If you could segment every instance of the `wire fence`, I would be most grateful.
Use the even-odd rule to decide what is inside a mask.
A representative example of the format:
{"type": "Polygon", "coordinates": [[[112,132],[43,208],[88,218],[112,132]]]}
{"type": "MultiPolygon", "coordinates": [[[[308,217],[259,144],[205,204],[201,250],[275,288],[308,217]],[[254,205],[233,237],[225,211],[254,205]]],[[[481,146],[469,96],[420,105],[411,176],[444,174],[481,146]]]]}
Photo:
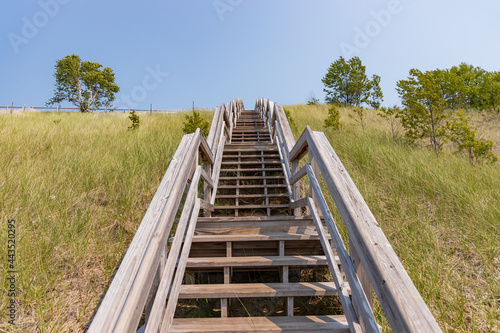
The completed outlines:
{"type": "MultiPolygon", "coordinates": [[[[58,107],[60,106],[53,107],[41,106],[43,107],[35,106],[16,106],[13,105],[9,106],[0,106],[0,110],[5,110],[10,113],[17,111],[35,111],[58,112],[78,112],[81,110],[76,107],[58,107]]],[[[154,109],[151,107],[150,109],[124,108],[99,108],[91,109],[90,112],[100,112],[104,113],[113,112],[117,112],[128,113],[133,111],[138,112],[160,113],[181,112],[185,112],[194,110],[190,108],[184,109],[154,109]]],[[[202,110],[207,111],[212,110],[207,108],[196,108],[196,110],[202,110]]]]}

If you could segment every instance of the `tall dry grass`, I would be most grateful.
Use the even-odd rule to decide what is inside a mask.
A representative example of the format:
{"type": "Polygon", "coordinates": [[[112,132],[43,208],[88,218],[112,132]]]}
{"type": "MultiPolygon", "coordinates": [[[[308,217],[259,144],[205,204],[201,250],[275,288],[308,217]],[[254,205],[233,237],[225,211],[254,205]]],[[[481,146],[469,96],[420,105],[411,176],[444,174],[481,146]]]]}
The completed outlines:
{"type": "MultiPolygon", "coordinates": [[[[372,110],[365,111],[366,129],[362,129],[358,123],[347,115],[352,111],[347,108],[340,108],[342,129],[338,131],[323,128],[323,122],[327,115],[327,105],[313,106],[297,105],[287,107],[301,131],[308,124],[315,130],[324,131],[384,231],[421,294],[444,331],[463,332],[498,332],[500,320],[500,163],[472,166],[466,157],[452,152],[451,147],[438,156],[424,144],[410,145],[404,139],[400,131],[397,138],[393,140],[389,124],[372,110]]],[[[500,145],[500,115],[488,113],[469,113],[482,138],[490,138],[495,141],[497,153],[500,145]]],[[[377,308],[378,318],[384,323],[381,309],[377,308]]]]}
{"type": "MultiPolygon", "coordinates": [[[[182,136],[183,114],[140,115],[140,128],[133,131],[127,129],[131,122],[124,113],[115,115],[42,112],[17,112],[0,115],[0,219],[0,238],[3,245],[7,241],[7,219],[15,219],[17,228],[18,309],[15,327],[7,324],[6,310],[9,299],[6,292],[7,246],[0,246],[0,275],[2,279],[0,297],[0,331],[45,332],[84,331],[111,278],[127,248],[165,172],[182,136]]],[[[204,116],[211,120],[211,113],[203,112],[204,116]]]]}

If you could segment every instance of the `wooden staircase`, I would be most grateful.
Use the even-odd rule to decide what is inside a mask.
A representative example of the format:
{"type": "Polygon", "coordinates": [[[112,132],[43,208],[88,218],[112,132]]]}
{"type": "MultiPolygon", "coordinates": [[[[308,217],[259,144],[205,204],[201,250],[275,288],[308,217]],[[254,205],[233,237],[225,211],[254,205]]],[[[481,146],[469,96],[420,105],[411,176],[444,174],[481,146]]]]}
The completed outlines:
{"type": "Polygon", "coordinates": [[[240,98],[216,108],[209,135],[206,139],[198,128],[195,133],[184,135],[171,161],[168,169],[90,325],[88,332],[326,332],[381,332],[373,312],[375,294],[393,332],[442,332],[376,220],[324,134],[312,131],[308,125],[296,142],[282,107],[266,99],[258,98],[254,110],[246,110],[240,98]],[[325,193],[331,198],[341,220],[334,221],[325,193]],[[348,233],[340,235],[339,225],[348,233]],[[327,186],[328,192],[322,189],[321,183],[327,186]]]}
{"type": "MultiPolygon", "coordinates": [[[[271,142],[269,131],[260,114],[252,110],[245,110],[241,114],[232,132],[231,143],[225,145],[214,209],[211,217],[199,217],[197,223],[186,268],[186,276],[179,292],[179,308],[207,308],[208,314],[220,317],[204,318],[174,318],[170,332],[275,332],[326,331],[343,332],[349,330],[345,317],[341,315],[319,316],[294,316],[294,299],[298,297],[316,302],[318,297],[338,295],[335,285],[324,272],[327,264],[312,217],[292,216],[289,197],[277,145],[271,142]],[[323,278],[301,283],[298,278],[300,269],[306,269],[310,272],[323,272],[323,278]],[[295,274],[295,282],[289,281],[292,269],[295,274]],[[202,277],[211,275],[211,282],[202,277]],[[243,308],[246,313],[237,312],[243,308]]],[[[185,316],[193,315],[186,311],[185,316]]]]}

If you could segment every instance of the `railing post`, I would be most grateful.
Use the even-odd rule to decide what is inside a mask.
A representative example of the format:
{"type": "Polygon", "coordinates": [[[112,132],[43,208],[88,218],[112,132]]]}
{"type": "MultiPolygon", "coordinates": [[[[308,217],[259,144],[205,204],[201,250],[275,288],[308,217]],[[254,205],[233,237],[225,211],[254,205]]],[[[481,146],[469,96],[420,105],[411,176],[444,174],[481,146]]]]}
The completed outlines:
{"type": "Polygon", "coordinates": [[[371,308],[373,309],[373,289],[366,271],[357,253],[353,242],[349,238],[349,254],[353,263],[361,285],[366,296],[366,298],[371,308]]]}
{"type": "MultiPolygon", "coordinates": [[[[294,184],[293,185],[292,190],[294,202],[300,199],[301,197],[300,189],[300,185],[301,181],[298,181],[294,184]]],[[[299,160],[295,160],[291,163],[292,165],[291,174],[294,175],[299,171],[299,160]]],[[[298,207],[294,209],[294,216],[301,216],[302,214],[302,207],[298,207]]]]}

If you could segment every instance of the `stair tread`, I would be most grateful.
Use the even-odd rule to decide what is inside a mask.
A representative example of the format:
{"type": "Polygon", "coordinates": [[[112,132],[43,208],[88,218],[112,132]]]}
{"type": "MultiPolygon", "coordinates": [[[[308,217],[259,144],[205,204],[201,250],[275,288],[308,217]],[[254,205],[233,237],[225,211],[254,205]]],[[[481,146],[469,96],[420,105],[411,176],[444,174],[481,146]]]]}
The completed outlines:
{"type": "Polygon", "coordinates": [[[238,161],[232,162],[222,162],[222,165],[246,165],[265,164],[270,164],[281,165],[281,161],[273,159],[274,160],[258,161],[248,161],[236,162],[238,161]]]}
{"type": "Polygon", "coordinates": [[[283,171],[282,168],[237,168],[234,169],[221,169],[221,172],[260,172],[264,171],[271,172],[281,172],[283,171]]]}
{"type": "Polygon", "coordinates": [[[319,236],[316,234],[294,233],[275,232],[265,232],[267,233],[251,234],[237,234],[195,235],[193,238],[193,243],[218,242],[239,242],[262,241],[277,241],[284,240],[282,241],[301,240],[319,240],[319,236]]]}
{"type": "Polygon", "coordinates": [[[216,199],[229,199],[236,198],[240,199],[251,198],[264,198],[269,197],[267,198],[276,197],[287,197],[290,195],[287,193],[278,193],[276,194],[243,194],[235,195],[237,194],[231,195],[218,195],[217,194],[216,199]]]}
{"type": "Polygon", "coordinates": [[[263,180],[284,179],[284,175],[280,175],[282,176],[227,176],[219,177],[219,180],[263,180]]]}
{"type": "Polygon", "coordinates": [[[267,205],[263,204],[265,205],[237,205],[217,206],[212,207],[217,210],[217,209],[221,210],[222,209],[254,209],[273,208],[288,208],[291,206],[288,204],[271,204],[267,205]]]}
{"type": "MultiPolygon", "coordinates": [[[[334,282],[299,282],[295,283],[249,283],[227,284],[201,284],[181,285],[179,292],[179,299],[206,298],[227,298],[250,297],[283,297],[294,296],[298,297],[305,296],[332,296],[337,295],[337,290],[334,282]]],[[[349,290],[347,282],[344,286],[349,290]]]]}
{"type": "Polygon", "coordinates": [[[348,324],[344,315],[331,315],[327,316],[314,316],[272,317],[240,317],[218,318],[175,318],[171,327],[171,332],[180,333],[209,332],[236,332],[240,333],[245,332],[317,332],[321,331],[330,332],[349,332],[348,324]]]}
{"type": "MultiPolygon", "coordinates": [[[[188,258],[187,265],[188,268],[196,268],[235,267],[258,267],[281,266],[325,266],[328,264],[325,256],[317,255],[313,256],[257,256],[235,257],[212,257],[188,258]]],[[[338,262],[338,257],[336,257],[338,262]]]]}
{"type": "Polygon", "coordinates": [[[218,189],[223,189],[242,188],[247,188],[245,189],[254,188],[286,188],[287,185],[285,184],[270,184],[266,185],[220,185],[219,184],[218,189]]]}

